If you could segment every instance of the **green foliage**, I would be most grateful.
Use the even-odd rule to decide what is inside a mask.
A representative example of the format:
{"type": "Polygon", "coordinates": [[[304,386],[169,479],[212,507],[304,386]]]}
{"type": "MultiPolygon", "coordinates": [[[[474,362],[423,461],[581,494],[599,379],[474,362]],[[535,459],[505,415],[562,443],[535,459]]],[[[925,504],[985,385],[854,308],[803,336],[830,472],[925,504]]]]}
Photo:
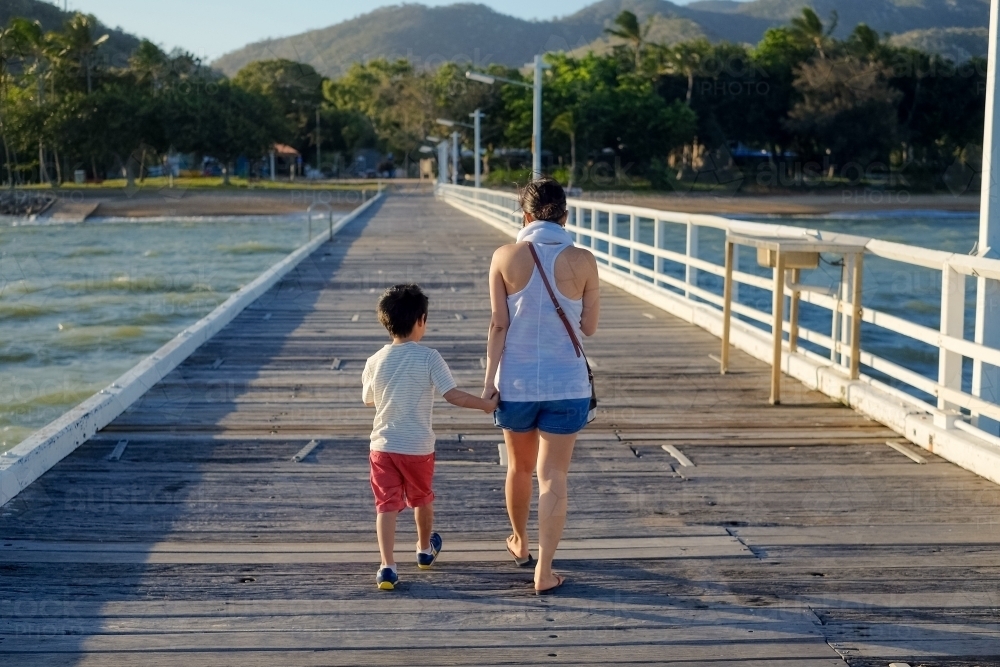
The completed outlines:
{"type": "Polygon", "coordinates": [[[242,156],[258,159],[289,132],[277,103],[285,92],[245,88],[221,78],[188,53],[165,54],[149,41],[138,43],[124,67],[109,67],[101,54],[109,40],[94,18],[76,13],[57,31],[44,32],[39,24],[15,18],[0,33],[0,134],[3,140],[5,172],[9,184],[34,180],[59,183],[72,169],[85,168],[98,180],[109,171],[124,171],[130,181],[171,149],[212,156],[227,164],[242,156]]]}
{"type": "MultiPolygon", "coordinates": [[[[290,145],[304,155],[316,146],[316,112],[324,106],[323,87],[323,78],[309,65],[288,60],[279,59],[253,62],[245,67],[232,78],[236,86],[270,100],[285,120],[285,126],[280,134],[282,141],[290,145]]],[[[326,148],[336,148],[335,142],[326,141],[326,148]]],[[[326,124],[320,118],[321,127],[326,124]]],[[[334,120],[328,116],[327,121],[334,120]]]]}
{"type": "MultiPolygon", "coordinates": [[[[706,167],[736,173],[728,151],[736,145],[769,149],[773,161],[809,160],[833,167],[852,163],[894,165],[924,186],[933,187],[949,165],[982,137],[985,63],[977,59],[961,64],[897,43],[862,23],[842,39],[835,37],[836,13],[826,22],[810,8],[792,15],[787,26],[769,28],[756,46],[697,37],[667,44],[650,42],[654,22],[627,11],[618,13],[609,34],[628,43],[605,53],[548,54],[543,99],[545,166],[565,183],[585,187],[677,187],[706,167]]],[[[47,182],[83,166],[99,177],[119,169],[132,179],[171,150],[214,157],[227,166],[239,159],[260,160],[275,142],[290,143],[310,162],[319,141],[324,156],[372,149],[393,155],[398,166],[429,156],[420,148],[457,130],[471,149],[472,129],[439,125],[438,118],[470,124],[469,115],[479,108],[485,115],[482,132],[488,183],[505,186],[526,180],[533,119],[531,90],[499,82],[492,86],[466,79],[466,65],[448,62],[429,68],[407,60],[379,58],[349,66],[334,79],[289,58],[248,63],[230,80],[206,68],[189,53],[165,53],[151,42],[139,42],[125,63],[112,67],[105,58],[105,29],[90,17],[76,14],[59,30],[46,30],[30,20],[13,20],[0,31],[0,131],[6,180],[47,182]]],[[[518,70],[495,64],[475,68],[508,80],[531,82],[518,70]]],[[[456,12],[481,11],[464,4],[456,12]]]]}

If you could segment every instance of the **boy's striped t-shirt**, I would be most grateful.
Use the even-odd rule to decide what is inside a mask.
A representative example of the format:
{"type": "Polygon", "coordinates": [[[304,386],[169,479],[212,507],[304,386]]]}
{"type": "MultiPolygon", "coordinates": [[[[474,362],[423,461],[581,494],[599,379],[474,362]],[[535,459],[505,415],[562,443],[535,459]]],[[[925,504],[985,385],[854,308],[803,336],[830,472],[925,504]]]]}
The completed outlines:
{"type": "Polygon", "coordinates": [[[434,452],[435,435],[432,429],[432,416],[434,393],[444,394],[457,386],[450,370],[438,351],[412,342],[387,345],[367,360],[362,376],[364,403],[375,403],[376,411],[371,438],[370,450],[412,455],[426,455],[434,452]]]}

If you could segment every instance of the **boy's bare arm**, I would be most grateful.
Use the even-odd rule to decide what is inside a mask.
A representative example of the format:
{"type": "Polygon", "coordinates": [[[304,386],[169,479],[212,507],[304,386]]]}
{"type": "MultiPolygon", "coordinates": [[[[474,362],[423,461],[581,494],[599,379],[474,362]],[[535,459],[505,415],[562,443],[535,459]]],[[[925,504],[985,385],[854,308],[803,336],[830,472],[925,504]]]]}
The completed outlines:
{"type": "Polygon", "coordinates": [[[371,407],[376,407],[375,403],[373,402],[365,402],[366,407],[373,408],[371,407]]]}
{"type": "Polygon", "coordinates": [[[495,396],[490,399],[485,399],[463,391],[456,388],[454,388],[442,395],[446,401],[456,406],[465,408],[478,409],[488,413],[492,412],[496,409],[499,397],[495,396]]]}

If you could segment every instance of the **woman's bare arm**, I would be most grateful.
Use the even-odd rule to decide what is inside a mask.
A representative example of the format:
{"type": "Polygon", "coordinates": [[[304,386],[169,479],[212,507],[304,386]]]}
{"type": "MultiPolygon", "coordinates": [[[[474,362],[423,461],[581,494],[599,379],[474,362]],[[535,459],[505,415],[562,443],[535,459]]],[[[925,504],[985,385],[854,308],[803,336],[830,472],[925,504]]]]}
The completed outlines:
{"type": "Polygon", "coordinates": [[[591,336],[597,331],[600,314],[600,281],[597,263],[596,259],[592,253],[587,252],[588,270],[583,296],[583,303],[581,321],[581,331],[586,336],[591,336]]]}
{"type": "Polygon", "coordinates": [[[503,352],[510,320],[507,302],[507,292],[500,266],[507,251],[506,246],[500,248],[494,253],[490,268],[489,279],[490,300],[492,313],[488,336],[486,372],[484,383],[483,397],[488,398],[496,393],[495,382],[501,356],[503,352]]]}

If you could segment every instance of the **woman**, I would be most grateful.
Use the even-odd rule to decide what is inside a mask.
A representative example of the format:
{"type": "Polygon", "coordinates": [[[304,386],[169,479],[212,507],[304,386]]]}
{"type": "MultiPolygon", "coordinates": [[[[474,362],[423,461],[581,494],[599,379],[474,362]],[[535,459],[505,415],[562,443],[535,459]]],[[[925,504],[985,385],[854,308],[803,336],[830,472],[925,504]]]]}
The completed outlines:
{"type": "Polygon", "coordinates": [[[508,456],[506,503],[513,531],[506,545],[518,567],[535,565],[534,587],[537,594],[549,593],[563,584],[564,578],[552,571],[553,558],[562,534],[567,511],[567,475],[578,432],[586,425],[592,391],[585,361],[556,310],[531,252],[533,248],[578,340],[596,333],[599,316],[599,280],[596,260],[590,251],[574,246],[572,237],[564,228],[568,215],[565,193],[556,181],[545,177],[529,183],[520,194],[525,223],[514,244],[504,245],[494,253],[490,270],[491,324],[489,332],[484,398],[490,399],[499,390],[500,400],[494,422],[503,429],[508,456]],[[533,469],[537,471],[539,486],[538,515],[539,533],[537,565],[530,554],[527,526],[531,498],[533,469]]]}

